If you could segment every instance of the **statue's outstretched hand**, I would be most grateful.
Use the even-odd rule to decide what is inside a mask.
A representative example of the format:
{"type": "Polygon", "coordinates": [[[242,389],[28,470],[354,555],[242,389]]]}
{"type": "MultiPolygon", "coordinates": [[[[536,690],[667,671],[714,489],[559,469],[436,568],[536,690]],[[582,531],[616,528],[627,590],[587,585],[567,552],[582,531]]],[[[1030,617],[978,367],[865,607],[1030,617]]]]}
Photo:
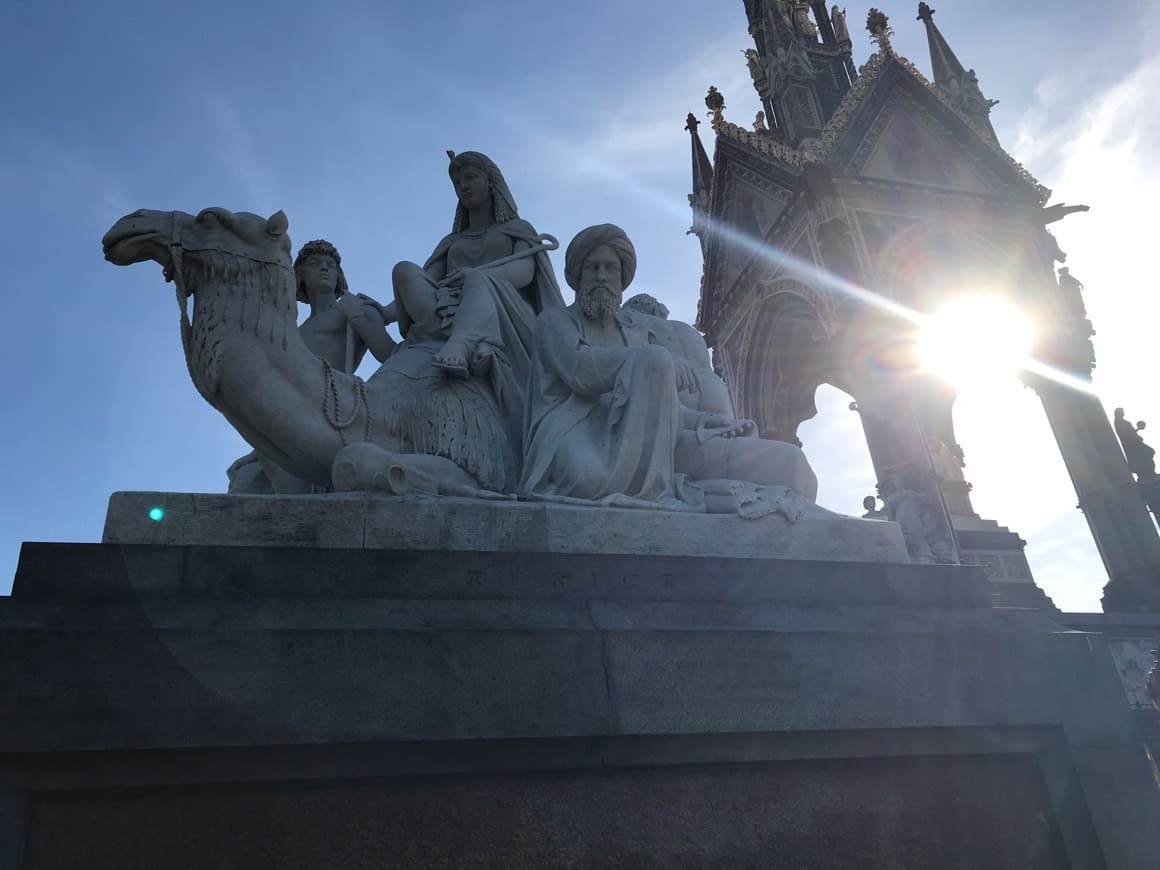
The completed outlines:
{"type": "Polygon", "coordinates": [[[733,418],[717,414],[708,414],[702,421],[697,430],[699,439],[703,441],[713,437],[733,438],[750,436],[756,433],[756,424],[751,420],[733,418]]]}

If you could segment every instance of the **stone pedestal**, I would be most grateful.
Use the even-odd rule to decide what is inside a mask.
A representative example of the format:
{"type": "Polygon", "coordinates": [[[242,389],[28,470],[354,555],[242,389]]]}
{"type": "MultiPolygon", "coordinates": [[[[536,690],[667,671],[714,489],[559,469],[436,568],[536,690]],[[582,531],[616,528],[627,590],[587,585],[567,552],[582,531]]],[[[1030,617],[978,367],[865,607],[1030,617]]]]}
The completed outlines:
{"type": "Polygon", "coordinates": [[[1037,607],[1055,610],[1054,603],[1035,582],[1025,554],[1026,542],[1016,533],[992,520],[981,519],[977,516],[952,516],[964,563],[979,565],[991,582],[994,604],[1001,607],[1037,607]]]}
{"type": "Polygon", "coordinates": [[[45,868],[529,867],[586,866],[1097,868],[1152,870],[1160,864],[1160,799],[1109,651],[1099,635],[1068,631],[1044,611],[992,609],[987,578],[975,567],[806,559],[610,553],[207,544],[203,543],[25,544],[11,598],[0,603],[0,867],[45,868]]]}
{"type": "Polygon", "coordinates": [[[910,562],[899,525],[889,522],[868,522],[837,514],[794,497],[789,504],[796,510],[791,518],[777,514],[750,520],[735,516],[624,509],[597,509],[540,502],[488,501],[460,498],[408,498],[358,494],[261,496],[144,492],[118,492],[111,497],[102,540],[107,543],[257,546],[415,550],[660,555],[672,556],[807,559],[868,562],[910,562]]]}

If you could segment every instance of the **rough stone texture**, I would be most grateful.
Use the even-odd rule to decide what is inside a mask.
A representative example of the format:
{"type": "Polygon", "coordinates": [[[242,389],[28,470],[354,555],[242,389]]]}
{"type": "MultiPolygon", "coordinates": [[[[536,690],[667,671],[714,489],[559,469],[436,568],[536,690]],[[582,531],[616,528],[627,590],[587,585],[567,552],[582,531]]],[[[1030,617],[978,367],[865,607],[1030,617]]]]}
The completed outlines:
{"type": "Polygon", "coordinates": [[[71,608],[69,619],[89,618],[75,606],[83,602],[102,605],[101,614],[113,603],[153,610],[167,599],[182,598],[180,607],[217,606],[222,598],[257,608],[297,601],[318,609],[353,598],[363,607],[374,601],[421,600],[543,602],[553,605],[595,602],[717,603],[747,610],[761,604],[854,607],[865,605],[929,608],[910,612],[925,621],[940,615],[984,617],[999,621],[1022,618],[1054,626],[1043,613],[992,613],[989,609],[989,587],[979,569],[965,566],[920,566],[907,564],[603,554],[522,553],[268,547],[24,543],[12,592],[24,611],[33,603],[71,608]]]}
{"type": "Polygon", "coordinates": [[[1155,775],[1160,779],[1160,713],[1149,698],[1146,685],[1147,676],[1155,660],[1153,651],[1160,647],[1160,614],[1102,613],[1064,613],[1058,617],[1065,625],[1076,630],[1099,633],[1107,644],[1116,666],[1128,704],[1132,710],[1149,751],[1155,775]]]}
{"type": "Polygon", "coordinates": [[[649,555],[796,559],[868,562],[909,562],[898,524],[845,517],[811,506],[805,516],[792,523],[779,514],[750,520],[736,516],[625,509],[594,508],[532,502],[494,502],[456,498],[406,498],[351,494],[287,496],[259,496],[173,493],[121,492],[111,495],[103,538],[105,543],[495,551],[557,553],[615,553],[649,555]],[[160,506],[166,514],[159,523],[149,519],[149,510],[160,506]]]}
{"type": "Polygon", "coordinates": [[[1051,807],[1033,758],[982,754],[961,759],[848,760],[497,775],[339,785],[288,785],[274,788],[123,791],[90,796],[48,795],[33,803],[25,870],[195,868],[426,867],[430,868],[663,867],[712,866],[841,870],[891,870],[900,866],[1056,870],[1067,860],[1051,807]],[[955,795],[955,802],[930,801],[931,794],[955,795]],[[830,833],[819,850],[819,831],[830,833]]]}
{"type": "Polygon", "coordinates": [[[354,867],[372,854],[429,854],[432,866],[509,853],[513,866],[668,865],[831,867],[949,866],[949,848],[963,867],[1155,868],[1160,865],[1160,803],[1111,654],[1100,636],[1067,630],[1043,610],[992,610],[986,578],[976,567],[614,555],[301,548],[25,544],[11,600],[0,601],[0,696],[14,701],[0,720],[0,777],[12,798],[0,804],[0,857],[25,841],[26,867],[145,867],[169,844],[193,866],[294,866],[285,856],[331,854],[354,867]]]}

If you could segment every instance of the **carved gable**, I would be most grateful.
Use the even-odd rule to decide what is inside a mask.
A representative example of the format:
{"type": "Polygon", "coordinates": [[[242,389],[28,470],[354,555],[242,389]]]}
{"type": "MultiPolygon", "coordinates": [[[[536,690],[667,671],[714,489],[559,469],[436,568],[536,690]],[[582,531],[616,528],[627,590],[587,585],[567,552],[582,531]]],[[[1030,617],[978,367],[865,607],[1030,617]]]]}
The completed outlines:
{"type": "Polygon", "coordinates": [[[1008,188],[985,164],[972,156],[971,151],[937,120],[902,92],[895,92],[882,108],[856,153],[853,167],[863,177],[948,189],[973,194],[1004,194],[1008,188]]]}
{"type": "Polygon", "coordinates": [[[725,176],[723,201],[725,205],[720,214],[720,219],[739,235],[724,238],[719,250],[720,270],[717,275],[721,287],[727,292],[737,280],[743,268],[754,256],[753,245],[766,239],[794,196],[791,188],[747,167],[736,163],[730,165],[724,172],[725,176]],[[752,244],[739,243],[739,237],[748,238],[752,244]]]}

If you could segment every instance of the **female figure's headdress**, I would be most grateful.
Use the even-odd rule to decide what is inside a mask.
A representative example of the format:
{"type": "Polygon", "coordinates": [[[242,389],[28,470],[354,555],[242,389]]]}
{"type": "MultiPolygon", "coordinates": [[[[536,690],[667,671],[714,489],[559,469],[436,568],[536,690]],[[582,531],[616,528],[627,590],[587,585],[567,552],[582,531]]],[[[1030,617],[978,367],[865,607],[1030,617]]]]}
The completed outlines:
{"type": "MultiPolygon", "coordinates": [[[[472,167],[481,171],[487,176],[493,200],[493,218],[496,223],[501,223],[518,217],[518,210],[514,199],[500,170],[492,160],[480,152],[469,151],[456,154],[452,151],[447,151],[449,159],[449,176],[454,180],[461,170],[467,167],[472,167]]],[[[452,232],[457,234],[468,226],[468,213],[462,205],[457,204],[452,232]]]]}

